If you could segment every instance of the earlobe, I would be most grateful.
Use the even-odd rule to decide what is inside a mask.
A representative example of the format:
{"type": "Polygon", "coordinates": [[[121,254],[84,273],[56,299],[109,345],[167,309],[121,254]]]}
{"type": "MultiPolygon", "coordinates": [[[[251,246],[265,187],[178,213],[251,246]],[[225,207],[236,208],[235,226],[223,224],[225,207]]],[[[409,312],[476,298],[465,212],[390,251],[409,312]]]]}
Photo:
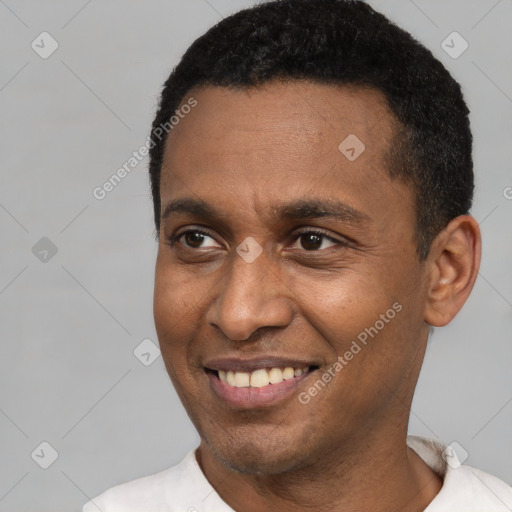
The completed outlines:
{"type": "Polygon", "coordinates": [[[478,224],[472,216],[464,215],[453,219],[443,231],[437,236],[432,245],[428,258],[429,262],[427,266],[430,277],[425,306],[425,320],[429,325],[439,327],[448,324],[458,313],[469,296],[476,280],[480,264],[481,250],[481,236],[478,224]]]}

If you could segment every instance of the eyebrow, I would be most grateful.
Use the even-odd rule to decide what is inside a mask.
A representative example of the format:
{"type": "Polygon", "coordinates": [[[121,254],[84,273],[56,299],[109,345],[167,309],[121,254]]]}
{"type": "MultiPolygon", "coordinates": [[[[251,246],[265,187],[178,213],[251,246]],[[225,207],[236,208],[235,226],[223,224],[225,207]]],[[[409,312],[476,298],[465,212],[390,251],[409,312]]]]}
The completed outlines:
{"type": "MultiPolygon", "coordinates": [[[[276,219],[307,219],[324,218],[357,224],[371,220],[368,215],[336,199],[324,198],[326,199],[303,199],[285,203],[271,205],[270,209],[272,216],[276,219]]],[[[165,220],[169,217],[174,214],[195,216],[200,218],[216,220],[220,220],[226,215],[221,213],[212,205],[202,200],[195,199],[188,197],[183,197],[172,201],[166,204],[162,210],[161,221],[165,220]]]]}

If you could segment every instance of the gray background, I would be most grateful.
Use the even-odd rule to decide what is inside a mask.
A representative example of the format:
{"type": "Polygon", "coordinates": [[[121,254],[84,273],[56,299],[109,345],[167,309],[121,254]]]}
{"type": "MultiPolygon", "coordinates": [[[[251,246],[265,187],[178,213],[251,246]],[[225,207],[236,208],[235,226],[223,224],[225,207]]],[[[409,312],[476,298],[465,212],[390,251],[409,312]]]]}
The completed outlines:
{"type": "MultiPolygon", "coordinates": [[[[151,1],[91,0],[53,1],[0,0],[1,68],[0,234],[1,238],[0,291],[1,358],[0,363],[0,511],[79,511],[84,502],[112,485],[162,470],[178,462],[199,439],[176,397],[160,357],[147,367],[134,356],[133,350],[146,338],[156,341],[152,315],[152,290],[156,244],[154,240],[146,158],[101,202],[91,195],[146,141],[162,83],[189,44],[219,19],[254,2],[230,0],[151,1]],[[30,46],[43,30],[50,33],[60,47],[44,60],[30,46]],[[45,440],[60,454],[48,469],[42,469],[30,455],[45,440]],[[43,236],[51,240],[59,252],[42,262],[31,250],[43,236]]],[[[512,197],[511,149],[512,73],[512,2],[508,0],[437,1],[385,0],[370,2],[429,47],[463,85],[472,120],[477,188],[473,213],[481,225],[484,243],[482,269],[471,298],[451,325],[435,332],[428,347],[411,414],[410,433],[458,443],[470,454],[467,462],[512,483],[512,343],[511,215],[512,197]],[[447,55],[440,43],[455,30],[469,42],[469,48],[456,60],[447,55]]],[[[39,451],[39,462],[51,454],[39,451]]]]}

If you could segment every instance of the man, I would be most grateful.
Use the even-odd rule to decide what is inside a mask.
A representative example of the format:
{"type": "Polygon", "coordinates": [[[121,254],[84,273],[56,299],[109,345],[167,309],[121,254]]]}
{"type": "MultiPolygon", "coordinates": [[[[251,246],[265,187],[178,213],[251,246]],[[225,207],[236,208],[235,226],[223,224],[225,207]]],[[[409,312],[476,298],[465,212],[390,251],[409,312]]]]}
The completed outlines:
{"type": "Polygon", "coordinates": [[[428,50],[363,2],[335,0],[287,0],[266,3],[228,17],[195,41],[167,80],[153,125],[150,170],[159,251],[156,263],[154,317],[163,359],[174,386],[201,437],[201,445],[171,469],[112,488],[85,506],[83,511],[298,511],[499,511],[512,509],[512,487],[483,471],[455,463],[456,455],[439,442],[407,435],[409,413],[431,326],[444,326],[454,318],[471,292],[479,269],[481,241],[477,221],[468,214],[474,189],[468,112],[458,84],[428,50]]]}

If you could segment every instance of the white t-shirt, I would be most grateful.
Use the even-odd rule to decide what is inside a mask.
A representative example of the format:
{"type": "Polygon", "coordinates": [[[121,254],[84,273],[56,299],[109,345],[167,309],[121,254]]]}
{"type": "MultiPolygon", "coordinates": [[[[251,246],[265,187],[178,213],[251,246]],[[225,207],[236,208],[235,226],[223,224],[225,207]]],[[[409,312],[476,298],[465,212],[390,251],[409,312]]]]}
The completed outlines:
{"type": "MultiPolygon", "coordinates": [[[[196,460],[195,449],[189,452],[179,464],[161,472],[112,487],[84,505],[82,512],[235,512],[221,498],[206,479],[196,460]]],[[[467,465],[461,465],[455,452],[446,451],[445,456],[449,463],[445,462],[442,455],[447,447],[438,441],[415,436],[407,436],[407,443],[424,461],[427,465],[443,479],[443,485],[440,491],[424,512],[510,512],[512,508],[512,487],[494,476],[467,465]]]]}

